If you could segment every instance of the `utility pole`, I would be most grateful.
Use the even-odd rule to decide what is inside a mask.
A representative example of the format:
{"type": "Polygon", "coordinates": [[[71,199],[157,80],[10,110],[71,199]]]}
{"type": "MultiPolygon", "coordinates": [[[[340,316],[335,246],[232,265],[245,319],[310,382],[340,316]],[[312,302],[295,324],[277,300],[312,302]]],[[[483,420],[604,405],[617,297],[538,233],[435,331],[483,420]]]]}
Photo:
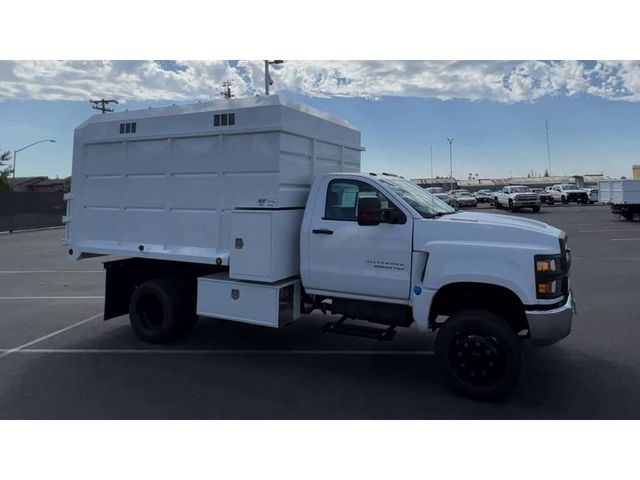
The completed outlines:
{"type": "Polygon", "coordinates": [[[273,81],[269,73],[269,66],[272,65],[281,64],[285,62],[282,60],[275,60],[271,61],[267,60],[264,60],[265,72],[265,95],[268,96],[269,94],[269,89],[270,85],[273,85],[273,81]]]}
{"type": "Polygon", "coordinates": [[[549,130],[548,121],[545,121],[546,133],[547,152],[548,160],[548,169],[549,177],[551,174],[551,164],[550,151],[549,134],[549,130]]]}
{"type": "Polygon", "coordinates": [[[100,110],[103,114],[107,112],[111,112],[115,111],[113,109],[108,107],[108,105],[114,103],[114,104],[118,104],[118,100],[108,99],[110,100],[104,99],[100,99],[102,100],[90,100],[90,103],[93,103],[92,109],[100,110]]]}
{"type": "Polygon", "coordinates": [[[449,142],[450,149],[450,190],[453,190],[453,182],[452,163],[452,145],[454,138],[452,137],[447,137],[447,141],[449,142]]]}
{"type": "Polygon", "coordinates": [[[430,146],[430,156],[431,174],[431,181],[433,182],[434,177],[433,176],[433,153],[432,146],[430,146]]]}
{"type": "Polygon", "coordinates": [[[224,81],[222,84],[223,90],[220,94],[223,98],[228,99],[232,99],[230,98],[234,97],[236,96],[232,94],[231,90],[232,82],[230,81],[224,81]]]}

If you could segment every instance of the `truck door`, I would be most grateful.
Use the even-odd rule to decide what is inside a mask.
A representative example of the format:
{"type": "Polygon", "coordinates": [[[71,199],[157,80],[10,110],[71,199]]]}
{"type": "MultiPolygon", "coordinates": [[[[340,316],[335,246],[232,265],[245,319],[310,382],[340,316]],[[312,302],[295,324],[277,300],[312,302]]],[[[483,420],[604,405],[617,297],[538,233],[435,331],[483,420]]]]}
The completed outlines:
{"type": "Polygon", "coordinates": [[[350,179],[332,179],[325,188],[325,208],[316,208],[309,237],[309,281],[306,289],[406,300],[410,294],[410,281],[413,219],[395,205],[372,184],[365,181],[350,179]],[[390,212],[387,217],[398,217],[394,223],[383,223],[373,226],[359,226],[357,220],[359,198],[377,196],[380,200],[382,208],[390,212]]]}

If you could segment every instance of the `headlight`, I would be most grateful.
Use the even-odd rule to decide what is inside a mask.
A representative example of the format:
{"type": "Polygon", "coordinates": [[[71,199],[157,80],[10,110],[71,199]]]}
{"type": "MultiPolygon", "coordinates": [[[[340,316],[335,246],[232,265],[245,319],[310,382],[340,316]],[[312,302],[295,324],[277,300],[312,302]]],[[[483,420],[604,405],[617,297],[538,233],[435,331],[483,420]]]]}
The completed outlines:
{"type": "Polygon", "coordinates": [[[558,284],[558,280],[553,280],[549,281],[537,281],[537,293],[539,297],[553,297],[557,295],[559,291],[558,284]]]}
{"type": "Polygon", "coordinates": [[[535,263],[536,265],[536,273],[545,273],[547,274],[556,273],[559,271],[560,267],[559,257],[551,257],[543,259],[537,259],[535,263]]]}
{"type": "Polygon", "coordinates": [[[562,255],[537,255],[534,257],[535,269],[536,291],[537,298],[546,299],[555,298],[563,294],[562,290],[563,280],[567,275],[562,259],[562,255]]]}

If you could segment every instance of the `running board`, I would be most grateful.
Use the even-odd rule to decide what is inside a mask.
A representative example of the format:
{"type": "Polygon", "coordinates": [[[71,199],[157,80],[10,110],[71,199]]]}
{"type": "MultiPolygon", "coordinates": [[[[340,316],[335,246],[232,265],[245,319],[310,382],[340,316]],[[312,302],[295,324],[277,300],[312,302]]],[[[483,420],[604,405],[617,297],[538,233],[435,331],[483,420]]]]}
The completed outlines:
{"type": "Polygon", "coordinates": [[[346,335],[362,337],[375,339],[381,341],[391,341],[397,332],[395,330],[395,326],[391,326],[387,328],[380,328],[346,323],[348,317],[343,316],[341,319],[335,322],[328,322],[323,327],[323,331],[329,333],[334,333],[346,335]]]}

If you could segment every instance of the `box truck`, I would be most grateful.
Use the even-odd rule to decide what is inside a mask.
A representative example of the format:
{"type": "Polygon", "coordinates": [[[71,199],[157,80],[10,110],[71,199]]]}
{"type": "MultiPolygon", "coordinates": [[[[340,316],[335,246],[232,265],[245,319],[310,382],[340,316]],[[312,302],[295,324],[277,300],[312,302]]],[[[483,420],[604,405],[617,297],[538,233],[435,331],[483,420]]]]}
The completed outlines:
{"type": "Polygon", "coordinates": [[[613,213],[631,221],[636,217],[640,217],[640,180],[624,179],[626,180],[609,180],[599,182],[599,202],[610,205],[613,213]]]}
{"type": "Polygon", "coordinates": [[[569,283],[570,253],[565,232],[541,222],[496,214],[459,212],[404,178],[389,173],[361,173],[361,133],[347,121],[276,95],[95,115],[75,129],[72,191],[67,195],[66,246],[68,256],[75,260],[98,255],[113,255],[117,258],[106,262],[105,321],[128,313],[133,332],[144,342],[167,343],[193,327],[200,316],[279,328],[300,320],[315,310],[333,314],[323,331],[390,341],[398,328],[414,326],[421,332],[436,331],[435,356],[450,385],[459,393],[477,399],[499,399],[515,385],[522,372],[522,340],[545,346],[557,342],[570,333],[574,309],[569,283]]]}

